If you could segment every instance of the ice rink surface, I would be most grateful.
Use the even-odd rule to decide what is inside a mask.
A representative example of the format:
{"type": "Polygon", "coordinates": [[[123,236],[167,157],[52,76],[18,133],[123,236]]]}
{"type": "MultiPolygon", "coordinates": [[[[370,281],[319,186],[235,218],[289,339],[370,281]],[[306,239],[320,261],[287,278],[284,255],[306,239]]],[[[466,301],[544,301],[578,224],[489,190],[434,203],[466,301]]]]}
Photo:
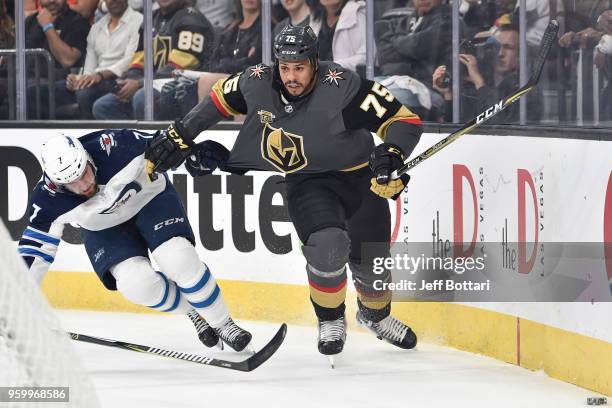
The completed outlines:
{"type": "MultiPolygon", "coordinates": [[[[332,371],[327,361],[316,349],[316,331],[314,327],[290,326],[284,343],[275,355],[255,371],[247,373],[185,362],[97,345],[75,342],[77,351],[92,379],[103,407],[118,408],[185,408],[189,407],[242,408],[385,407],[538,407],[586,407],[586,398],[598,394],[551,378],[541,372],[533,372],[489,358],[421,342],[414,351],[404,351],[378,340],[372,334],[350,329],[355,327],[354,318],[349,317],[349,331],[345,350],[336,360],[336,368],[332,371]]],[[[246,355],[228,351],[211,351],[199,343],[187,316],[58,311],[66,330],[101,337],[233,360],[242,360],[246,355]]],[[[241,325],[253,333],[256,349],[266,343],[277,330],[279,324],[243,321],[241,325]]]]}

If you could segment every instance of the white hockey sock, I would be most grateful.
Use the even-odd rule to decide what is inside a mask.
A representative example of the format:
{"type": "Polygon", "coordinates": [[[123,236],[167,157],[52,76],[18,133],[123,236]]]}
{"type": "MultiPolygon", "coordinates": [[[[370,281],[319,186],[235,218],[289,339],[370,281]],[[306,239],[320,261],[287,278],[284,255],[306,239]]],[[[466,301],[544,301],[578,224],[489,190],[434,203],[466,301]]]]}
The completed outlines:
{"type": "Polygon", "coordinates": [[[200,271],[194,278],[179,288],[183,296],[189,303],[194,308],[201,314],[212,327],[220,327],[225,320],[229,317],[229,313],[220,289],[215,279],[206,264],[202,264],[200,271]]]}
{"type": "Polygon", "coordinates": [[[159,300],[154,305],[147,306],[157,311],[181,314],[186,314],[191,310],[191,306],[182,294],[178,286],[174,281],[170,280],[161,272],[157,272],[162,283],[159,287],[159,291],[156,297],[159,300]]]}
{"type": "Polygon", "coordinates": [[[145,257],[134,257],[129,258],[110,268],[112,274],[116,281],[117,289],[124,297],[134,303],[152,308],[159,311],[185,314],[192,308],[181,294],[175,282],[167,278],[163,273],[155,271],[152,267],[149,259],[145,257]]]}

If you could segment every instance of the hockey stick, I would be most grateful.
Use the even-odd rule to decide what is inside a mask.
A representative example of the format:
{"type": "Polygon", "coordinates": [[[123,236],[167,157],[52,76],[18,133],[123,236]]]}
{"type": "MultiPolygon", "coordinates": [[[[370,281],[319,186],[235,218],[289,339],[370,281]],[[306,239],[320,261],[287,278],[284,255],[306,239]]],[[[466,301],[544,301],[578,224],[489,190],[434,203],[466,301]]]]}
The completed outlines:
{"type": "Polygon", "coordinates": [[[187,361],[199,364],[214,366],[247,372],[254,370],[270,358],[276,352],[283,342],[287,331],[287,326],[284,322],[274,336],[263,348],[256,353],[245,360],[234,362],[195,354],[172,351],[131,343],[95,337],[76,333],[68,332],[69,336],[74,340],[133,351],[161,356],[174,359],[187,361]]]}
{"type": "Polygon", "coordinates": [[[392,179],[396,179],[425,160],[429,158],[462,136],[488,120],[515,102],[521,97],[533,89],[537,84],[551,48],[556,39],[559,28],[559,23],[555,20],[551,20],[546,29],[540,47],[539,53],[535,62],[531,76],[526,84],[513,93],[492,106],[488,108],[462,127],[429,148],[423,153],[413,159],[405,161],[403,165],[391,174],[392,179]]]}

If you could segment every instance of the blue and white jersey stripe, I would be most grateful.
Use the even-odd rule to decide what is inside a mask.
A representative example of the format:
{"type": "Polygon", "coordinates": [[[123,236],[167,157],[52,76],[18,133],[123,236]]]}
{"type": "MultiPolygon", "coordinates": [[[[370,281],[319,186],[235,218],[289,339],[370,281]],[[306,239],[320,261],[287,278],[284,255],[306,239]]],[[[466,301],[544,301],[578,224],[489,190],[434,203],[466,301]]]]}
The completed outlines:
{"type": "Polygon", "coordinates": [[[21,246],[21,244],[18,248],[18,252],[23,256],[30,256],[42,259],[44,261],[50,264],[54,261],[54,254],[52,255],[43,251],[41,249],[28,246],[21,246]]]}
{"type": "Polygon", "coordinates": [[[45,243],[57,246],[60,244],[60,239],[57,238],[50,234],[36,229],[30,226],[29,225],[23,233],[22,238],[27,238],[40,243],[45,244],[45,243]]]}

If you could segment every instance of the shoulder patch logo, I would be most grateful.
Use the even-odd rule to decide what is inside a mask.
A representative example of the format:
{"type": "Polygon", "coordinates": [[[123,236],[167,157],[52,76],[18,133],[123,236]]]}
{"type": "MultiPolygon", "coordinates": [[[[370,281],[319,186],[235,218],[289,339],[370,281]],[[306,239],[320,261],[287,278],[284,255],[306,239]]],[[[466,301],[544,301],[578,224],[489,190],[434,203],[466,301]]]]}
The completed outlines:
{"type": "Polygon", "coordinates": [[[113,136],[113,132],[109,134],[102,134],[102,135],[99,140],[100,146],[101,146],[101,150],[106,152],[107,156],[110,156],[111,150],[111,148],[116,146],[116,143],[113,136]]]}
{"type": "Polygon", "coordinates": [[[294,172],[306,167],[308,162],[304,152],[304,148],[303,137],[298,135],[286,132],[282,128],[278,129],[273,127],[267,123],[264,127],[262,134],[262,138],[261,149],[262,157],[280,171],[286,173],[294,172]]]}
{"type": "Polygon", "coordinates": [[[272,123],[275,119],[276,118],[274,114],[270,112],[264,110],[260,110],[257,112],[260,118],[260,122],[263,124],[272,123]]]}
{"type": "Polygon", "coordinates": [[[336,69],[332,69],[330,68],[325,75],[325,77],[323,81],[322,82],[327,84],[331,86],[332,84],[337,86],[338,88],[339,86],[339,80],[346,80],[342,76],[343,73],[344,75],[344,71],[339,71],[336,69]]]}
{"type": "Polygon", "coordinates": [[[260,80],[262,79],[262,75],[265,74],[268,67],[261,64],[257,64],[256,66],[250,68],[250,71],[249,78],[253,78],[254,77],[260,80]]]}

